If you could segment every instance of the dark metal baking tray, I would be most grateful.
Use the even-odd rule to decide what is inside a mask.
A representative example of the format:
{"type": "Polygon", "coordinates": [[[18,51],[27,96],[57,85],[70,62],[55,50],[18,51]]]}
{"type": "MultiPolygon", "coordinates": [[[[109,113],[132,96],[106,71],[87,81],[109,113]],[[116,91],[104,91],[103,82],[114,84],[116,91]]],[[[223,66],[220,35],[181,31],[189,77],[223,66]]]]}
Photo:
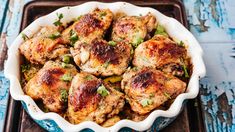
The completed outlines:
{"type": "MultiPolygon", "coordinates": [[[[199,105],[194,104],[199,104],[197,99],[189,100],[183,110],[177,118],[168,126],[160,131],[167,132],[173,131],[177,132],[204,131],[204,125],[202,124],[201,111],[199,105]]],[[[5,123],[3,131],[9,132],[14,131],[22,132],[27,131],[27,132],[34,131],[38,132],[39,131],[46,131],[35,123],[27,113],[22,109],[20,101],[15,101],[9,96],[8,108],[5,120],[5,123]]],[[[72,6],[81,4],[88,1],[76,1],[72,0],[68,1],[49,1],[41,0],[39,1],[34,1],[27,4],[24,7],[21,26],[21,30],[23,29],[37,18],[41,16],[45,15],[61,7],[66,6],[72,6]]],[[[166,0],[162,1],[158,0],[144,1],[139,1],[141,0],[135,1],[127,1],[139,6],[147,6],[156,9],[166,15],[172,17],[176,19],[180,22],[186,27],[188,27],[184,7],[181,1],[175,0],[166,0]]],[[[106,1],[105,2],[116,2],[114,1],[106,1]]]]}

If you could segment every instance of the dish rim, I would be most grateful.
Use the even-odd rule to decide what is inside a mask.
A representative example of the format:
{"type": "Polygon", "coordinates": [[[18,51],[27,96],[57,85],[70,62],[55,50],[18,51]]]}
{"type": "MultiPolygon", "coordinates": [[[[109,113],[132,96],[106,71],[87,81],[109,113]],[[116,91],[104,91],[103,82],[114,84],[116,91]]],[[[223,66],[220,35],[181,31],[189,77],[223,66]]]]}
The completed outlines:
{"type": "Polygon", "coordinates": [[[39,120],[48,120],[46,119],[54,120],[57,124],[62,130],[77,131],[87,128],[91,129],[95,131],[117,131],[124,127],[128,127],[137,130],[142,131],[150,128],[154,121],[159,117],[174,117],[178,115],[182,107],[183,101],[187,99],[191,99],[196,97],[198,93],[199,89],[199,79],[205,76],[206,72],[205,66],[202,58],[203,52],[199,44],[192,34],[181,24],[173,18],[168,17],[164,15],[155,9],[148,7],[141,7],[125,2],[115,2],[111,3],[95,2],[87,2],[80,5],[74,6],[62,7],[58,9],[47,15],[43,16],[39,18],[34,21],[22,31],[24,33],[31,37],[34,34],[42,27],[40,26],[52,25],[54,20],[56,19],[56,13],[63,13],[64,17],[62,20],[63,23],[71,21],[74,17],[83,14],[87,13],[91,11],[96,7],[101,8],[109,8],[113,12],[117,11],[121,11],[127,13],[127,15],[139,15],[139,13],[146,15],[150,11],[157,19],[158,23],[164,27],[169,35],[177,42],[182,41],[186,44],[188,44],[188,49],[187,51],[191,58],[193,70],[186,92],[179,95],[167,110],[155,110],[145,119],[143,121],[137,122],[125,119],[121,120],[114,125],[106,128],[101,126],[96,123],[91,121],[87,121],[74,125],[70,123],[63,118],[58,114],[54,112],[45,113],[39,109],[34,100],[29,96],[24,94],[20,84],[20,63],[19,58],[20,54],[18,49],[19,45],[24,41],[19,34],[11,45],[8,51],[8,58],[6,62],[5,67],[4,73],[6,77],[10,80],[10,93],[12,97],[16,100],[23,101],[26,105],[28,112],[34,119],[39,120]],[[74,13],[74,11],[79,11],[79,13],[74,13]],[[69,16],[64,14],[68,14],[72,16],[69,16]],[[91,7],[88,10],[87,7],[91,7]],[[177,33],[180,31],[181,34],[177,33]]]}

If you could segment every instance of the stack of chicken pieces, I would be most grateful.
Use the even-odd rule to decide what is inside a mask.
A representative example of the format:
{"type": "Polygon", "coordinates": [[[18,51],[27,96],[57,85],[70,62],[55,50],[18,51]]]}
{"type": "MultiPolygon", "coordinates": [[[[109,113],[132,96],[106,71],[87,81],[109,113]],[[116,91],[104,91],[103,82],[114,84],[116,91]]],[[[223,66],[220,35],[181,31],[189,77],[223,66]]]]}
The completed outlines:
{"type": "Polygon", "coordinates": [[[42,27],[38,33],[28,39],[21,45],[19,49],[31,66],[28,73],[35,65],[41,67],[33,76],[28,79],[24,87],[24,92],[35,100],[42,100],[44,107],[51,112],[55,112],[66,117],[69,122],[76,124],[85,121],[93,121],[105,127],[111,126],[123,118],[127,118],[136,121],[142,120],[153,111],[169,100],[184,92],[186,88],[186,83],[178,78],[186,74],[182,66],[189,66],[186,60],[187,58],[187,50],[175,42],[169,37],[163,34],[152,35],[158,24],[156,18],[150,13],[143,16],[128,16],[122,13],[114,14],[108,9],[99,9],[97,8],[89,13],[81,16],[72,24],[64,29],[59,26],[50,26],[42,27]],[[104,81],[109,77],[110,81],[104,81]],[[122,117],[123,113],[127,117],[122,117]],[[116,85],[111,84],[116,83],[116,85]]]}

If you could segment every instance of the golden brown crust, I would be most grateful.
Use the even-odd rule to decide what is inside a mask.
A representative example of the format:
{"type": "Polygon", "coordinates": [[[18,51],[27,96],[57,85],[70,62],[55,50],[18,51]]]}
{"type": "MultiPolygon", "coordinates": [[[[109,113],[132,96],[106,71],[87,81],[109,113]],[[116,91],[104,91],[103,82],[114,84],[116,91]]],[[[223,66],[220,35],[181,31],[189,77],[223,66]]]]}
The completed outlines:
{"type": "Polygon", "coordinates": [[[123,109],[124,103],[124,95],[121,93],[115,90],[107,84],[102,82],[101,80],[90,74],[82,72],[82,73],[77,74],[73,80],[69,94],[68,114],[69,120],[72,124],[77,124],[83,121],[89,120],[90,121],[94,121],[99,124],[102,124],[107,118],[111,118],[119,113],[119,111],[123,109]],[[97,91],[97,89],[102,85],[105,87],[108,92],[109,93],[105,96],[100,95],[97,91]]]}
{"type": "Polygon", "coordinates": [[[113,17],[113,16],[112,12],[108,9],[98,9],[98,8],[93,11],[93,12],[86,14],[82,16],[72,25],[70,27],[63,31],[62,35],[63,37],[63,41],[65,41],[67,43],[71,43],[70,36],[71,38],[71,32],[75,32],[78,37],[78,39],[74,46],[75,47],[76,47],[81,43],[89,43],[93,40],[97,38],[103,38],[104,34],[111,24],[113,17]]]}
{"type": "Polygon", "coordinates": [[[186,89],[186,84],[182,81],[171,75],[169,75],[165,74],[160,71],[150,68],[144,67],[146,68],[138,68],[132,69],[126,72],[123,76],[122,84],[122,88],[124,91],[126,95],[126,99],[127,99],[130,105],[132,110],[137,113],[142,115],[146,114],[155,109],[168,100],[175,97],[181,93],[186,89]]]}
{"type": "Polygon", "coordinates": [[[133,45],[138,45],[140,40],[144,40],[147,36],[156,26],[156,18],[150,13],[145,16],[123,16],[116,19],[113,24],[112,35],[112,40],[117,41],[123,41],[127,43],[129,43],[133,45]]]}
{"type": "Polygon", "coordinates": [[[91,42],[92,43],[86,44],[80,44],[77,48],[73,48],[72,47],[71,52],[74,58],[75,63],[84,71],[95,75],[107,76],[116,75],[120,75],[125,71],[128,66],[131,56],[131,51],[132,47],[130,45],[120,42],[116,42],[116,45],[112,46],[108,44],[109,43],[104,40],[100,39],[96,39],[91,42]]]}
{"type": "Polygon", "coordinates": [[[28,60],[34,64],[43,64],[50,59],[54,59],[65,54],[69,54],[69,50],[67,46],[62,43],[64,43],[61,37],[60,37],[53,39],[49,37],[54,34],[55,34],[59,33],[58,32],[57,28],[53,27],[43,27],[39,32],[39,33],[32,38],[27,40],[22,44],[21,44],[19,49],[22,55],[23,54],[26,58],[28,60]]]}
{"type": "Polygon", "coordinates": [[[49,61],[45,63],[44,67],[40,70],[36,74],[26,85],[24,89],[25,89],[26,94],[36,100],[42,100],[45,107],[49,109],[49,111],[56,112],[63,112],[67,106],[66,101],[63,101],[61,94],[61,90],[65,90],[65,92],[68,92],[71,82],[69,81],[65,81],[61,78],[65,75],[70,75],[68,76],[73,77],[77,72],[76,68],[72,65],[71,66],[70,64],[68,68],[63,68],[61,63],[54,62],[50,61],[49,61]]]}
{"type": "Polygon", "coordinates": [[[162,70],[167,73],[174,74],[172,75],[182,76],[184,73],[182,66],[186,63],[186,59],[187,53],[186,49],[168,38],[165,36],[161,35],[157,35],[152,38],[152,39],[145,42],[139,45],[136,49],[134,54],[133,65],[139,67],[146,67],[144,66],[153,67],[162,70]]]}

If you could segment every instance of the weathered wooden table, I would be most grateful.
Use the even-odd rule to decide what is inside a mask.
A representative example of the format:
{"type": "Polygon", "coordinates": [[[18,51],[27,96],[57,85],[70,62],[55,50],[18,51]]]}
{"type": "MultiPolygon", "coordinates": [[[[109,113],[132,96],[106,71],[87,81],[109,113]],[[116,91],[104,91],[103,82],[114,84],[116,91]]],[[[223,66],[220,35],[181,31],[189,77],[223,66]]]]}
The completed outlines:
{"type": "MultiPolygon", "coordinates": [[[[204,50],[204,59],[207,69],[207,74],[205,78],[201,79],[201,86],[199,98],[200,99],[199,103],[192,104],[196,107],[200,106],[203,118],[203,123],[206,131],[235,131],[235,4],[234,0],[183,0],[186,10],[188,20],[191,32],[196,36],[204,50]]],[[[19,33],[23,8],[26,3],[32,0],[0,0],[0,31],[1,35],[0,58],[0,125],[0,131],[2,130],[6,113],[7,104],[9,89],[9,81],[4,77],[3,70],[3,64],[7,56],[4,56],[8,47],[9,47],[14,39],[19,33]]]]}

